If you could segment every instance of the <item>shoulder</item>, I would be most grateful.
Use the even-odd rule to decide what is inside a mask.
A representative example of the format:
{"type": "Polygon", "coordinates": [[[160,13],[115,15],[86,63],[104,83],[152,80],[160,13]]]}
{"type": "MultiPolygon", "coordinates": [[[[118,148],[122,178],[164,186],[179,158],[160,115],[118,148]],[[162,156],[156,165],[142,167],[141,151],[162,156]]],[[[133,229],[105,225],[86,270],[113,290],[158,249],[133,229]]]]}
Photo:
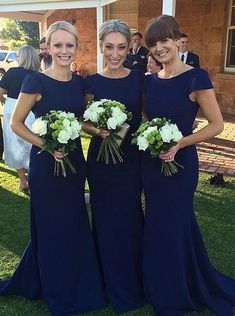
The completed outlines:
{"type": "Polygon", "coordinates": [[[146,56],[149,52],[149,51],[145,46],[141,46],[140,51],[141,49],[141,52],[146,54],[146,56]]]}
{"type": "Polygon", "coordinates": [[[190,51],[188,52],[188,56],[195,57],[195,58],[199,58],[200,57],[196,54],[190,51]]]}
{"type": "Polygon", "coordinates": [[[138,80],[143,81],[145,76],[143,72],[137,69],[134,69],[130,71],[129,77],[133,80],[138,80]]]}

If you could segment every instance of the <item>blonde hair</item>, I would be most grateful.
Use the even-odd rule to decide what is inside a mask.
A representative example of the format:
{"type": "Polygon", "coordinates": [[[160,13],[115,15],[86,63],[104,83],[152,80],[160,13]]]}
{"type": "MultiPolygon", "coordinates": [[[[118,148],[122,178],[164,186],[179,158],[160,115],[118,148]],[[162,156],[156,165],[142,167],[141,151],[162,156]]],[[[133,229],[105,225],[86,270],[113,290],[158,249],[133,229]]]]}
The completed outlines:
{"type": "Polygon", "coordinates": [[[36,71],[38,71],[40,67],[40,60],[39,56],[37,52],[32,46],[28,45],[25,45],[21,47],[18,52],[18,62],[19,66],[29,70],[36,71]]]}
{"type": "Polygon", "coordinates": [[[55,22],[49,26],[49,27],[46,34],[46,44],[50,45],[51,37],[52,33],[56,32],[58,30],[63,30],[68,32],[74,36],[76,40],[76,45],[78,46],[79,39],[78,36],[78,31],[76,27],[75,27],[70,23],[66,21],[57,21],[55,22]]]}

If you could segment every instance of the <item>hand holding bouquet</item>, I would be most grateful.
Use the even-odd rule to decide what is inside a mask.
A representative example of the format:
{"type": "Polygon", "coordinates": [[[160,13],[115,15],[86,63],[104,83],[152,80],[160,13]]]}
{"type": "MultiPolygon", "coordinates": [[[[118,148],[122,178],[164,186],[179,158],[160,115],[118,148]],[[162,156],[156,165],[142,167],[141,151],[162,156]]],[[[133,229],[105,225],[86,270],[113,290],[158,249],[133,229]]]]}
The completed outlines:
{"type": "MultiPolygon", "coordinates": [[[[139,128],[133,136],[132,144],[137,144],[140,150],[145,151],[147,148],[150,152],[151,157],[155,158],[162,152],[167,152],[172,146],[176,145],[179,140],[183,137],[182,133],[179,130],[176,124],[172,124],[171,121],[164,118],[155,118],[151,121],[147,121],[142,123],[139,128]]],[[[178,172],[177,166],[182,168],[184,167],[180,165],[175,161],[170,162],[162,161],[162,172],[167,176],[174,174],[178,172]]]]}
{"type": "Polygon", "coordinates": [[[64,177],[66,176],[65,164],[69,167],[72,173],[77,173],[75,169],[67,156],[68,152],[72,151],[76,148],[76,144],[75,139],[80,136],[81,125],[80,124],[73,113],[53,110],[50,111],[50,112],[40,117],[35,120],[32,126],[32,131],[43,138],[43,145],[42,149],[39,153],[45,150],[52,152],[56,150],[60,150],[63,156],[60,161],[55,161],[54,175],[59,176],[61,170],[64,177]]]}
{"type": "Polygon", "coordinates": [[[106,162],[107,165],[112,157],[113,164],[116,164],[118,159],[119,163],[123,161],[122,156],[122,152],[120,148],[120,140],[122,141],[129,128],[129,124],[124,124],[127,120],[131,118],[132,114],[129,112],[127,112],[125,105],[113,100],[101,99],[102,100],[89,103],[87,108],[84,114],[84,121],[91,121],[97,129],[106,130],[110,133],[107,137],[102,140],[97,159],[97,161],[101,160],[106,162]],[[125,128],[125,133],[122,133],[122,138],[118,133],[124,130],[125,128]]]}

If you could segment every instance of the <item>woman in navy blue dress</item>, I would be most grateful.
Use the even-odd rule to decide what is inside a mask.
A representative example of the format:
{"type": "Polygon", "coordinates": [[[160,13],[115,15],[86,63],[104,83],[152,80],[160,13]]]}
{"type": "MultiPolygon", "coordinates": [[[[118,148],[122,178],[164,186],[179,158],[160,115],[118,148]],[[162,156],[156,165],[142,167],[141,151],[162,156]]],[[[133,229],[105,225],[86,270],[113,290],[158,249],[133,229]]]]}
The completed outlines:
{"type": "Polygon", "coordinates": [[[77,149],[69,153],[69,159],[77,170],[77,174],[67,173],[67,177],[53,175],[55,159],[61,159],[62,154],[59,150],[51,153],[45,151],[38,154],[43,143],[41,138],[33,134],[24,124],[24,120],[31,108],[37,118],[54,109],[72,112],[78,117],[82,115],[84,110],[82,80],[79,76],[73,76],[70,71],[70,65],[75,57],[78,41],[76,29],[70,23],[60,20],[49,27],[47,35],[47,41],[53,60],[52,67],[43,72],[27,75],[23,83],[21,91],[12,119],[12,128],[20,136],[33,144],[31,152],[29,174],[29,185],[31,197],[30,217],[31,221],[31,240],[27,247],[18,267],[10,280],[0,282],[0,295],[22,295],[29,299],[42,298],[47,304],[53,315],[62,316],[85,312],[103,307],[105,304],[91,232],[84,199],[84,186],[86,174],[86,168],[81,146],[80,138],[77,142],[77,149]]]}
{"type": "Polygon", "coordinates": [[[184,137],[167,152],[161,154],[159,158],[153,159],[147,150],[144,154],[142,165],[143,184],[146,202],[144,248],[144,283],[146,294],[155,311],[156,315],[167,316],[177,316],[193,310],[199,311],[205,308],[211,309],[218,316],[231,316],[233,307],[235,303],[235,281],[221,274],[211,266],[195,217],[193,206],[193,198],[198,180],[198,160],[195,144],[213,137],[223,130],[223,121],[207,71],[190,67],[179,60],[177,46],[177,40],[180,36],[177,22],[173,17],[164,15],[149,21],[146,32],[146,43],[157,60],[163,64],[163,69],[156,75],[146,76],[145,95],[145,110],[148,120],[158,117],[171,119],[180,129],[184,137]],[[165,176],[161,171],[162,160],[169,162],[175,160],[185,168],[179,169],[178,173],[171,176],[165,176]],[[208,125],[192,135],[192,126],[199,107],[203,112],[208,121],[208,125]]]}
{"type": "Polygon", "coordinates": [[[97,156],[102,139],[108,135],[107,131],[98,129],[86,123],[86,131],[93,135],[88,152],[88,178],[93,219],[93,227],[97,243],[97,249],[108,298],[114,310],[118,312],[126,312],[139,307],[145,303],[145,299],[142,284],[142,248],[143,226],[143,214],[141,204],[141,196],[142,188],[140,170],[140,155],[135,147],[131,145],[131,135],[138,127],[141,121],[141,115],[142,99],[141,94],[143,78],[141,73],[137,71],[131,71],[123,67],[123,63],[127,55],[131,37],[129,27],[120,20],[111,20],[106,22],[101,26],[99,36],[101,49],[106,67],[100,72],[86,78],[86,91],[88,100],[112,99],[123,103],[134,116],[129,123],[130,129],[121,146],[124,162],[115,164],[97,161],[97,156]]]}

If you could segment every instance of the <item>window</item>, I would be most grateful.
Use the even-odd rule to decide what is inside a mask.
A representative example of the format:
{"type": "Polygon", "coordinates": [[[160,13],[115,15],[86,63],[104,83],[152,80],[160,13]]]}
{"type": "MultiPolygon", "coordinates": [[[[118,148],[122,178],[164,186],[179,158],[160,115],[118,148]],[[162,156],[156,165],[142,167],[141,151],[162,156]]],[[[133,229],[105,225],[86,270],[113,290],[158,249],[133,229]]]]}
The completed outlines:
{"type": "Polygon", "coordinates": [[[226,52],[225,67],[225,69],[226,71],[235,72],[235,0],[231,0],[230,8],[229,21],[227,32],[226,52]]]}

